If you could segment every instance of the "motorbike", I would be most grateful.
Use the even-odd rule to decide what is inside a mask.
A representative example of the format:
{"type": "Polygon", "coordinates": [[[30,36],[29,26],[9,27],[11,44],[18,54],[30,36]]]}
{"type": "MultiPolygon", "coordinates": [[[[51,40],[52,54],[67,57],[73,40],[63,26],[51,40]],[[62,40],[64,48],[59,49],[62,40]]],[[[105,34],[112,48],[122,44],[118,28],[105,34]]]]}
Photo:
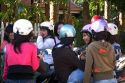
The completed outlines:
{"type": "Polygon", "coordinates": [[[40,51],[42,50],[38,50],[39,52],[38,51],[39,56],[42,56],[43,60],[41,61],[40,66],[38,70],[38,72],[41,74],[36,77],[36,83],[58,83],[58,79],[57,81],[55,72],[54,67],[52,56],[51,52],[52,54],[52,50],[51,49],[47,49],[45,50],[40,51]]]}
{"type": "Polygon", "coordinates": [[[51,65],[45,64],[49,66],[49,69],[45,72],[44,73],[42,72],[36,79],[36,83],[58,83],[58,80],[56,78],[56,74],[54,69],[52,69],[53,67],[53,65],[51,65]]]}

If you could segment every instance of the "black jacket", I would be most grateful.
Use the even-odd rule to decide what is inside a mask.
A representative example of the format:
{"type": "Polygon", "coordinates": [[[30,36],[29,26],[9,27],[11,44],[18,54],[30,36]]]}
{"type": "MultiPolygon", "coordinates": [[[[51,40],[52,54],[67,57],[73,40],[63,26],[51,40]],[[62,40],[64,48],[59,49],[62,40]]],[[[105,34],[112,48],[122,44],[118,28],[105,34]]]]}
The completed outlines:
{"type": "Polygon", "coordinates": [[[58,45],[54,47],[52,53],[53,59],[54,61],[54,65],[58,80],[62,83],[67,83],[68,78],[71,72],[76,69],[78,68],[84,71],[84,63],[78,59],[76,54],[70,47],[66,47],[62,45],[58,45]]]}

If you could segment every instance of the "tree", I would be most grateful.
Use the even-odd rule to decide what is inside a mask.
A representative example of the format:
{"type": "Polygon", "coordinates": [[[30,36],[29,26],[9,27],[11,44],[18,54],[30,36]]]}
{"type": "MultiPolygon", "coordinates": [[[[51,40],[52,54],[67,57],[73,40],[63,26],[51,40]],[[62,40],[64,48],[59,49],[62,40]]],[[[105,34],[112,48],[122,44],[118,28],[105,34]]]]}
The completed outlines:
{"type": "Polygon", "coordinates": [[[1,15],[2,15],[1,19],[2,21],[6,21],[10,22],[14,20],[12,19],[15,19],[14,15],[17,13],[15,13],[16,9],[16,5],[18,2],[18,0],[1,0],[0,3],[1,5],[2,3],[2,7],[3,6],[5,10],[2,10],[1,15]]]}
{"type": "Polygon", "coordinates": [[[54,6],[54,21],[57,22],[59,21],[59,6],[60,4],[59,3],[55,3],[54,6]]]}
{"type": "Polygon", "coordinates": [[[83,25],[88,24],[90,20],[89,17],[89,5],[88,1],[85,0],[83,3],[83,25]]]}
{"type": "Polygon", "coordinates": [[[52,23],[58,22],[59,18],[59,5],[64,4],[65,4],[70,0],[60,0],[62,1],[58,0],[45,0],[45,3],[47,4],[51,4],[47,6],[48,5],[46,5],[47,7],[46,6],[45,12],[48,20],[48,18],[50,18],[49,21],[50,19],[52,23]]]}
{"type": "Polygon", "coordinates": [[[49,20],[50,16],[50,13],[49,15],[50,11],[50,7],[49,3],[45,3],[45,12],[46,20],[49,20]]]}
{"type": "Polygon", "coordinates": [[[111,2],[108,0],[103,1],[105,2],[104,7],[104,15],[105,19],[109,20],[111,8],[111,2]]]}
{"type": "Polygon", "coordinates": [[[50,2],[50,21],[53,25],[54,23],[54,3],[52,2],[50,2]]]}
{"type": "Polygon", "coordinates": [[[6,21],[7,22],[11,22],[12,20],[12,22],[18,19],[19,19],[23,18],[28,19],[32,21],[36,22],[36,18],[38,21],[45,20],[45,16],[43,14],[43,9],[39,6],[39,2],[37,1],[31,0],[31,6],[25,5],[24,2],[23,2],[20,0],[2,0],[1,3],[2,4],[5,6],[3,11],[1,12],[0,13],[1,16],[2,14],[1,19],[6,21]]]}
{"type": "Polygon", "coordinates": [[[125,6],[124,8],[125,1],[123,0],[117,1],[119,0],[110,0],[112,4],[114,4],[116,6],[118,13],[119,11],[119,14],[120,18],[119,16],[120,26],[125,28],[125,23],[124,25],[125,19],[125,6]]]}

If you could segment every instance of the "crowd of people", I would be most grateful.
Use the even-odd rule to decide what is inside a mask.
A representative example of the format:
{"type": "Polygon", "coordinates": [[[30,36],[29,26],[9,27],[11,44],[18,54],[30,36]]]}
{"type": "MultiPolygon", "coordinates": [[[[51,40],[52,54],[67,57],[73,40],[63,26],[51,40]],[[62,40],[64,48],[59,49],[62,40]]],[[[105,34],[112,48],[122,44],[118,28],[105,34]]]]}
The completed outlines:
{"type": "Polygon", "coordinates": [[[92,17],[90,24],[86,24],[85,26],[81,27],[81,31],[80,32],[82,35],[83,40],[85,43],[85,45],[81,47],[76,51],[73,50],[74,46],[73,43],[77,33],[74,26],[70,24],[59,22],[54,25],[47,21],[42,22],[39,27],[39,31],[38,36],[36,42],[32,42],[31,39],[33,36],[33,26],[31,22],[29,20],[25,19],[21,19],[17,20],[14,24],[9,24],[6,28],[5,30],[4,41],[1,43],[0,52],[3,52],[3,55],[1,56],[2,60],[1,66],[2,70],[1,71],[3,83],[48,83],[56,83],[110,83],[118,83],[118,79],[124,79],[125,73],[121,76],[116,70],[116,65],[115,67],[116,61],[120,58],[122,54],[120,46],[117,42],[118,28],[114,23],[108,23],[102,16],[96,15],[92,17]]]}

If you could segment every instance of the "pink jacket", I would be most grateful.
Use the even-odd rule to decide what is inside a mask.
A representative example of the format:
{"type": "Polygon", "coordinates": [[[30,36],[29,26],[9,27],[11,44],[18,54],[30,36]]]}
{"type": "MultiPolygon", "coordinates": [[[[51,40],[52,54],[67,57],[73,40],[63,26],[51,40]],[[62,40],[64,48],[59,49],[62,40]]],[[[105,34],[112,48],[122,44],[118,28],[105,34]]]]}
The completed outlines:
{"type": "Polygon", "coordinates": [[[12,44],[8,44],[6,47],[6,52],[5,59],[4,68],[3,77],[2,75],[3,80],[5,80],[8,72],[8,67],[12,65],[25,65],[32,66],[33,70],[36,71],[38,69],[40,60],[39,59],[37,56],[37,47],[32,43],[26,42],[28,43],[23,43],[21,46],[21,50],[23,52],[18,54],[16,53],[15,52],[13,48],[13,45],[12,44]]]}

